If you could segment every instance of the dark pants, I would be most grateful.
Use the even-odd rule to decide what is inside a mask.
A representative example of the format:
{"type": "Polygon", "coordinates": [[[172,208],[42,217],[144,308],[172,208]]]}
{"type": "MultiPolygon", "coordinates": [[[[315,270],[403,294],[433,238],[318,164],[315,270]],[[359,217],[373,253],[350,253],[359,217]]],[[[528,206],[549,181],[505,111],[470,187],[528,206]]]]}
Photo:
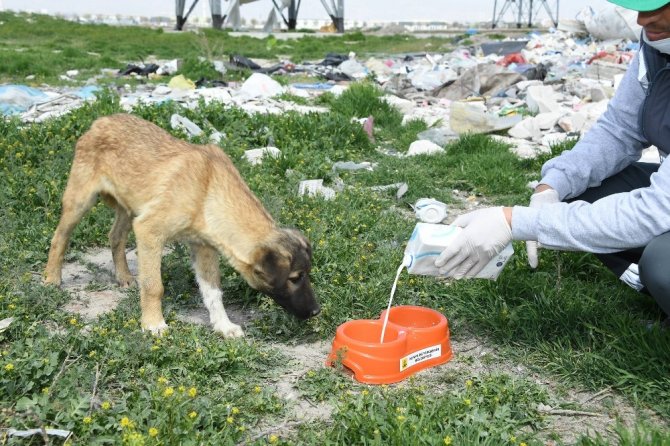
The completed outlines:
{"type": "MultiPolygon", "coordinates": [[[[670,316],[670,232],[659,235],[651,240],[647,246],[627,250],[609,254],[595,254],[617,277],[621,276],[631,263],[638,263],[640,281],[645,286],[643,290],[650,294],[666,314],[670,316]]],[[[636,189],[650,186],[650,175],[658,170],[659,165],[655,163],[638,163],[633,164],[617,174],[603,181],[600,186],[587,189],[582,195],[567,201],[574,201],[579,200],[591,203],[611,194],[626,192],[636,189]]]]}

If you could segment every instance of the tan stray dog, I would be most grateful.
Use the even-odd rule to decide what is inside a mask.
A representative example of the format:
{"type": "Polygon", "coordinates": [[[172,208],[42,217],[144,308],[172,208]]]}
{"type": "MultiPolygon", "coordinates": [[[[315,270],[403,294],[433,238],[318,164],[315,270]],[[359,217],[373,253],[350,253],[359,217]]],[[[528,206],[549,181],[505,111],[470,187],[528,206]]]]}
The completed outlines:
{"type": "Polygon", "coordinates": [[[272,218],[246,184],[227,155],[218,146],[190,144],[175,138],[154,124],[132,115],[118,114],[98,119],[77,143],[72,167],[62,201],[62,215],[52,240],[45,275],[45,283],[60,285],[64,254],[74,228],[100,195],[105,203],[116,210],[116,216],[109,236],[117,281],[124,287],[134,283],[125,255],[127,237],[132,226],[136,236],[138,256],[138,282],[141,300],[141,326],[158,333],[167,327],[162,314],[161,301],[164,289],[161,279],[161,258],[164,245],[173,240],[184,240],[190,245],[196,278],[214,330],[228,337],[243,336],[242,328],[230,321],[223,306],[220,284],[219,253],[238,271],[251,287],[268,295],[288,311],[303,319],[316,315],[320,310],[310,283],[311,248],[307,239],[297,230],[278,228],[272,218]]]}

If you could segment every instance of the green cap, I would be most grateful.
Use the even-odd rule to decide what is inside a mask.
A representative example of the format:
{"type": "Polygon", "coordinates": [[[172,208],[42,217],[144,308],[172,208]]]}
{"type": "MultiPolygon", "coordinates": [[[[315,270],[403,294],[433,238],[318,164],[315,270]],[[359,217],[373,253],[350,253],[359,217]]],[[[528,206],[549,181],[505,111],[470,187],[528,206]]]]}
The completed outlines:
{"type": "Polygon", "coordinates": [[[660,8],[664,6],[670,2],[667,0],[608,0],[609,2],[617,5],[627,9],[638,11],[652,11],[660,8]]]}

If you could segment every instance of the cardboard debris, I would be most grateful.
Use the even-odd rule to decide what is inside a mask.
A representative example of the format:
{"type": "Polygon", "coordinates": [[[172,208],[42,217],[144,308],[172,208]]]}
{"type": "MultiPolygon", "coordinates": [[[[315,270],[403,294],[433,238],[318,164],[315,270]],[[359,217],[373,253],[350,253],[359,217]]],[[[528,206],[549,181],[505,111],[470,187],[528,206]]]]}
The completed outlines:
{"type": "Polygon", "coordinates": [[[268,147],[246,150],[244,153],[244,158],[252,165],[257,165],[262,163],[263,159],[267,157],[277,158],[281,156],[281,152],[277,147],[268,146],[268,147]]]}
{"type": "Polygon", "coordinates": [[[50,436],[54,436],[63,438],[67,439],[72,435],[71,431],[59,429],[40,429],[18,430],[11,428],[6,431],[7,437],[14,437],[25,438],[37,435],[48,438],[50,436]]]}
{"type": "Polygon", "coordinates": [[[2,320],[0,320],[0,332],[2,332],[4,331],[13,323],[14,319],[13,317],[9,317],[2,320]]]}
{"type": "Polygon", "coordinates": [[[300,196],[321,197],[327,200],[335,198],[336,192],[333,188],[327,187],[323,185],[323,179],[317,179],[313,180],[305,180],[300,182],[299,186],[298,195],[300,196]]]}

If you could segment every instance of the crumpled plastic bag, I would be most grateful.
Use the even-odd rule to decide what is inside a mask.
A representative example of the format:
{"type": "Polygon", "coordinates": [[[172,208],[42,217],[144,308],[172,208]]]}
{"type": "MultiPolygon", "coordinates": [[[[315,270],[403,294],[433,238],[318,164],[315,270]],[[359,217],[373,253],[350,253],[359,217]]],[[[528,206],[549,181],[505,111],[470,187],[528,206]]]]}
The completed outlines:
{"type": "Polygon", "coordinates": [[[48,101],[49,95],[37,89],[22,85],[5,85],[0,87],[0,112],[5,115],[24,112],[28,110],[33,105],[48,101]]]}
{"type": "Polygon", "coordinates": [[[194,82],[180,74],[181,75],[174,76],[169,82],[167,86],[175,90],[192,90],[196,88],[196,86],[194,82]]]}
{"type": "Polygon", "coordinates": [[[253,73],[243,84],[236,95],[246,99],[265,98],[269,98],[284,93],[284,88],[279,83],[267,75],[260,73],[253,73]]]}

